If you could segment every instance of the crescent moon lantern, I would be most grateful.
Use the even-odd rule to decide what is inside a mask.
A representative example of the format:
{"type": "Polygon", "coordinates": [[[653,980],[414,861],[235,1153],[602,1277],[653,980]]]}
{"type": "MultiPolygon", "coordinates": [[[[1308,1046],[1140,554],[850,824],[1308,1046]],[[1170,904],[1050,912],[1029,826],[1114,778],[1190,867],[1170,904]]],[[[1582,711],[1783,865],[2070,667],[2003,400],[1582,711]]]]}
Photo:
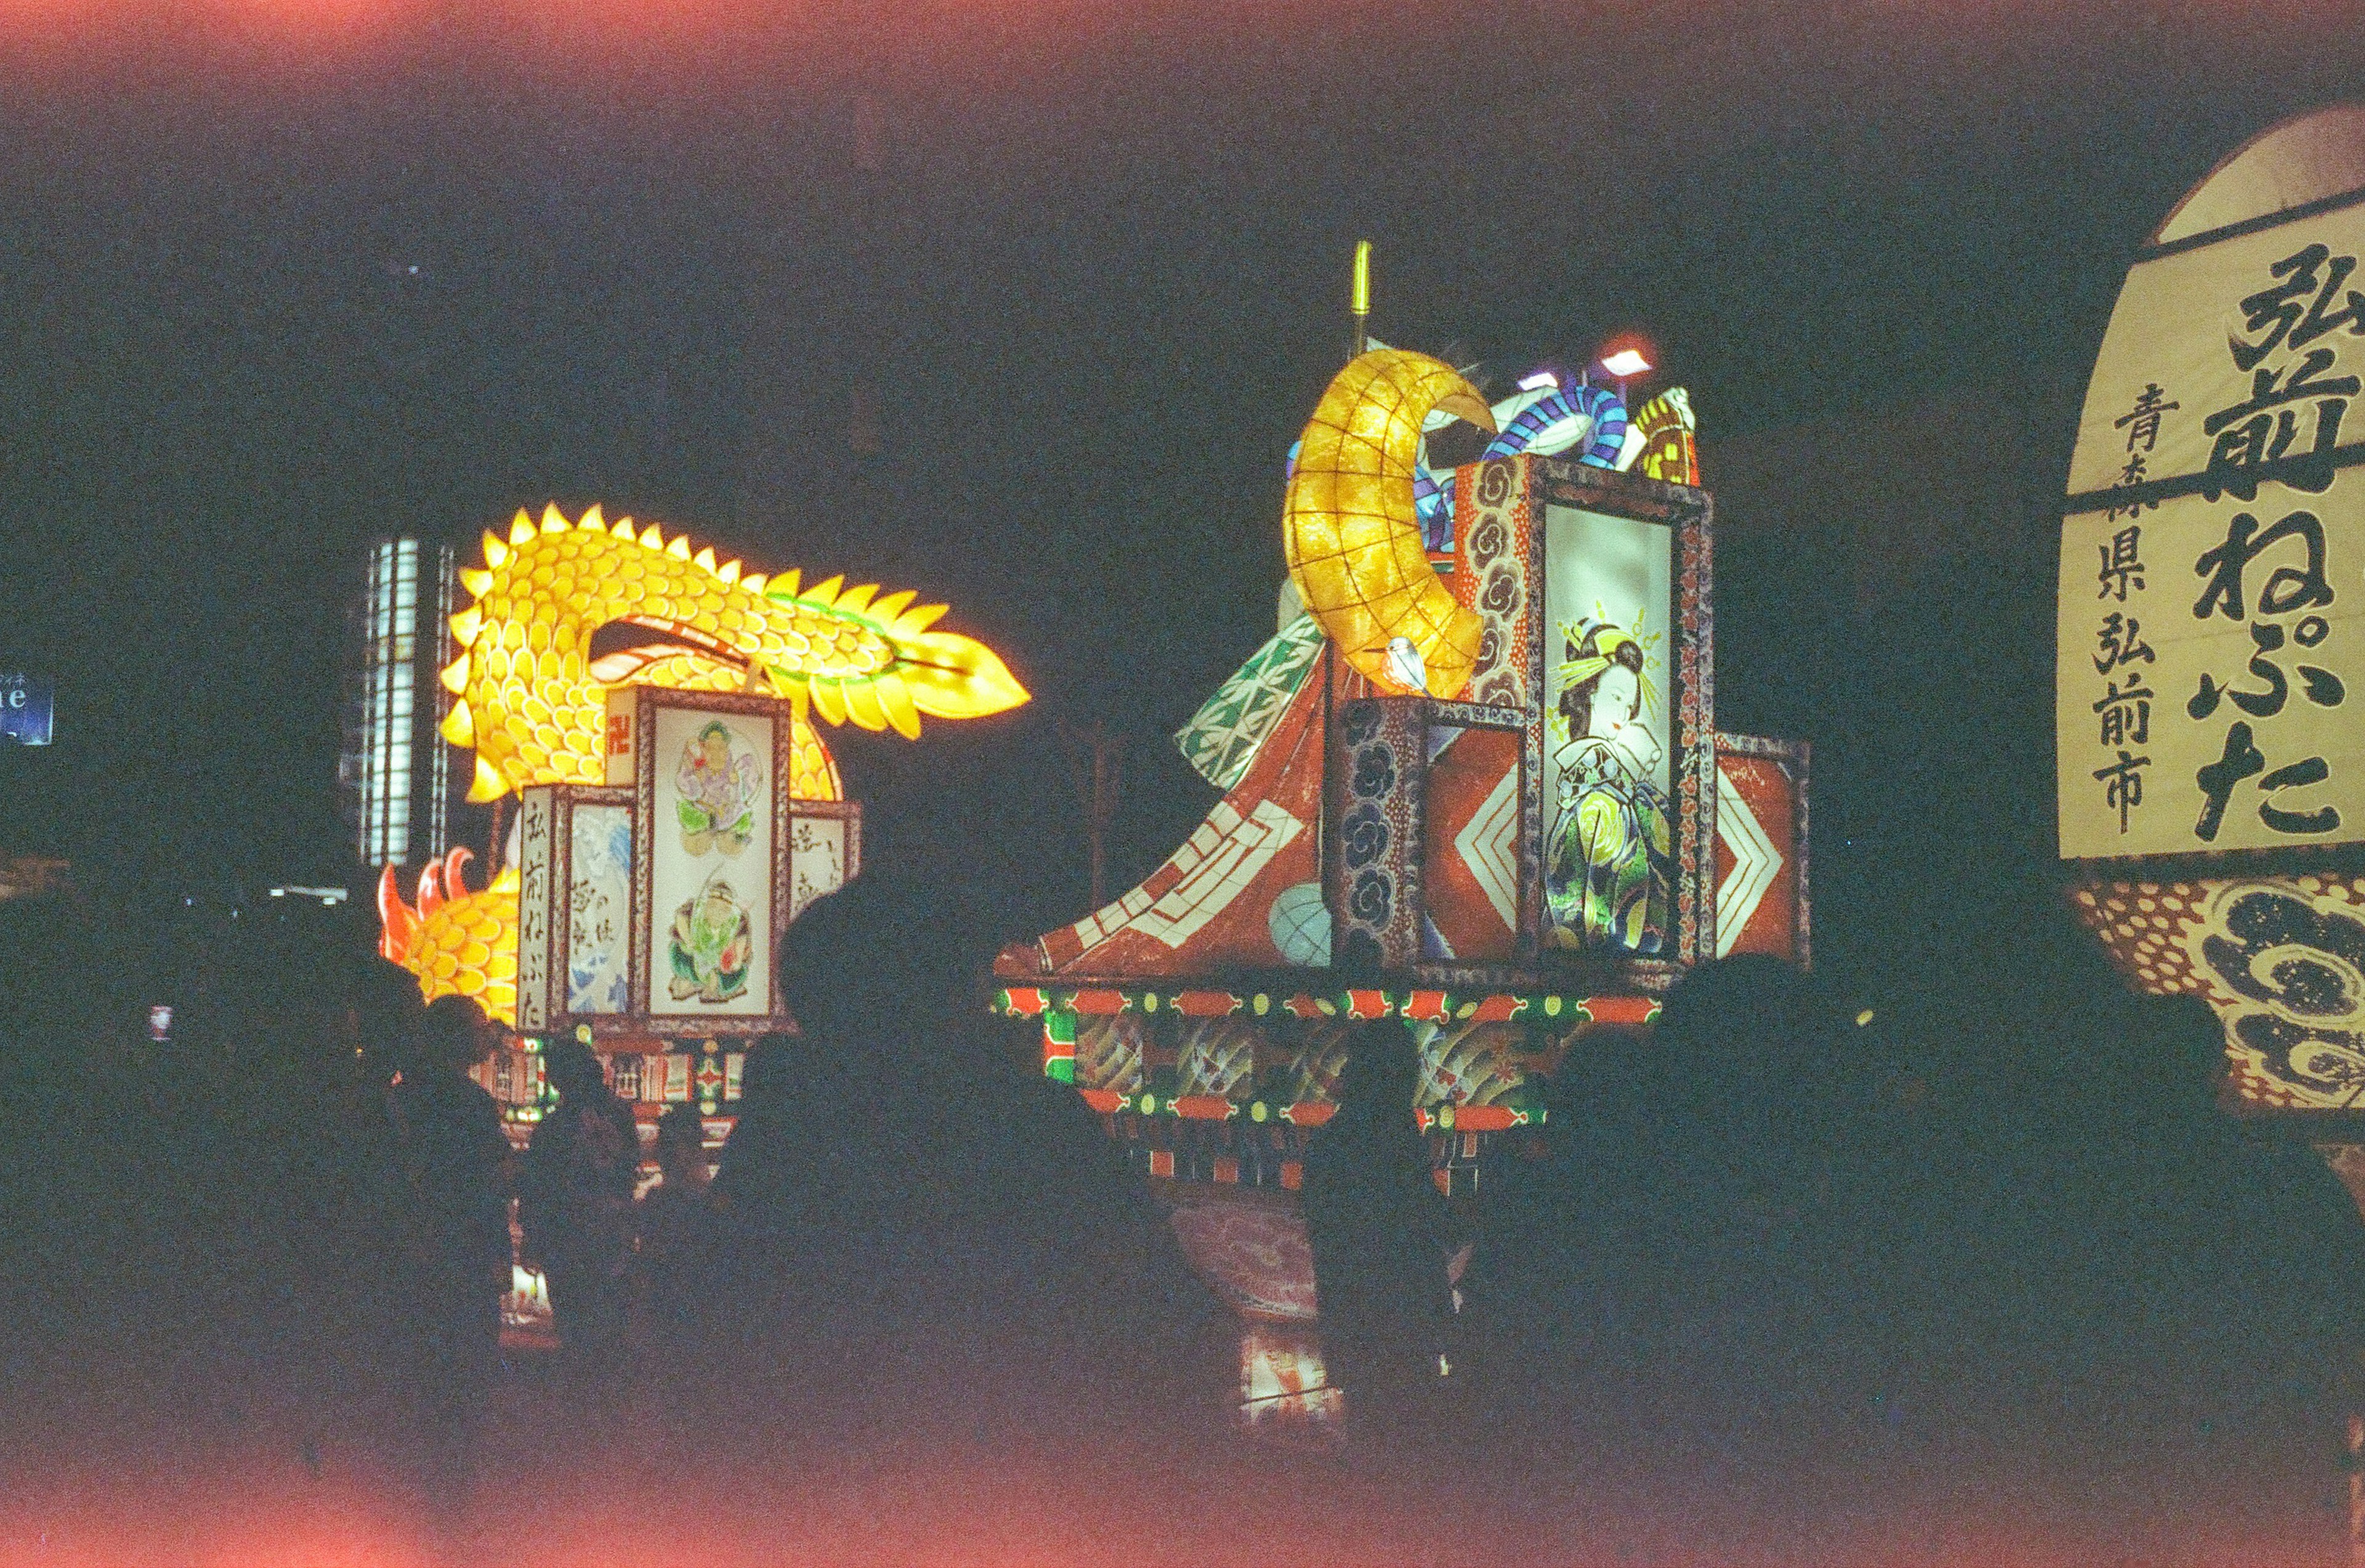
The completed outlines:
{"type": "Polygon", "coordinates": [[[1406,637],[1419,655],[1427,695],[1444,700],[1457,696],[1472,677],[1481,639],[1481,619],[1456,600],[1429,562],[1415,509],[1414,476],[1423,420],[1440,408],[1492,431],[1496,426],[1485,403],[1458,372],[1435,358],[1409,351],[1384,349],[1365,353],[1342,368],[1326,391],[1306,430],[1284,505],[1283,535],[1290,573],[1305,605],[1355,669],[1385,691],[1407,695],[1415,690],[1389,670],[1388,649],[1392,638],[1406,637]]]}

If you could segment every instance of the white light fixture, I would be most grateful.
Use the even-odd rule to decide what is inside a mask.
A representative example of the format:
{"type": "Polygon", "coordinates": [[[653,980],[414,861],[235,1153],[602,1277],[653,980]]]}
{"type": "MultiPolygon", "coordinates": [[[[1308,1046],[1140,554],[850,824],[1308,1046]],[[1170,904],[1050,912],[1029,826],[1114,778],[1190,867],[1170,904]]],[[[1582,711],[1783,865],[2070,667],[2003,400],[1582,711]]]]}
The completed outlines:
{"type": "Polygon", "coordinates": [[[1624,378],[1641,374],[1653,368],[1642,353],[1631,348],[1626,348],[1606,357],[1601,361],[1602,368],[1614,376],[1624,378]]]}
{"type": "Polygon", "coordinates": [[[1518,389],[1521,391],[1557,389],[1560,384],[1557,375],[1550,370],[1539,370],[1520,379],[1517,384],[1518,389]]]}

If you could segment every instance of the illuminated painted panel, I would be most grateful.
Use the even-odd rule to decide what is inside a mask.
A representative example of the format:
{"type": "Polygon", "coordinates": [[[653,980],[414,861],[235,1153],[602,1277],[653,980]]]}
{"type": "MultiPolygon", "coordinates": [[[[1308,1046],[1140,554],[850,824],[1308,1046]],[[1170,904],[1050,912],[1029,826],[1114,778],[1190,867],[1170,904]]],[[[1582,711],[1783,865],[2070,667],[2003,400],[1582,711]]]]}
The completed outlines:
{"type": "Polygon", "coordinates": [[[1552,505],[1546,512],[1547,690],[1544,882],[1547,942],[1564,948],[1611,948],[1647,956],[1670,952],[1675,898],[1671,655],[1674,651],[1673,531],[1662,523],[1552,505]]]}
{"type": "Polygon", "coordinates": [[[569,906],[566,991],[568,1012],[577,1014],[615,1014],[627,1011],[633,859],[633,815],[630,806],[577,803],[570,813],[569,906]]]}
{"type": "Polygon", "coordinates": [[[656,799],[653,842],[648,846],[651,930],[645,992],[652,1014],[761,1016],[772,1013],[773,902],[769,882],[774,853],[775,792],[782,786],[775,768],[777,720],[769,715],[721,712],[667,706],[656,709],[646,741],[655,750],[656,799]]]}
{"type": "MultiPolygon", "coordinates": [[[[800,806],[791,819],[789,847],[790,888],[789,917],[793,921],[813,901],[827,895],[856,877],[860,872],[859,816],[824,814],[818,809],[800,806]]],[[[858,808],[847,807],[843,812],[858,812],[858,808]]]]}
{"type": "Polygon", "coordinates": [[[1341,1427],[1346,1410],[1342,1391],[1329,1385],[1319,1337],[1311,1327],[1253,1323],[1242,1327],[1239,1423],[1252,1429],[1270,1426],[1313,1428],[1317,1436],[1341,1427]]]}

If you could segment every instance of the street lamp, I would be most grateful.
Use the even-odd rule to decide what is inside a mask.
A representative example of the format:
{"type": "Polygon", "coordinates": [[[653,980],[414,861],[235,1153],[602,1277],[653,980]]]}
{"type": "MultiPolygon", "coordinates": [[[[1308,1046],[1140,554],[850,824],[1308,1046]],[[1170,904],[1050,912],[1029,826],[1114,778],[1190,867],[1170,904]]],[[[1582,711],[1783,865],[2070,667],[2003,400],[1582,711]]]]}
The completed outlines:
{"type": "Polygon", "coordinates": [[[1615,380],[1620,403],[1629,403],[1627,385],[1630,379],[1651,371],[1654,367],[1641,340],[1633,337],[1613,339],[1605,345],[1596,363],[1598,368],[1615,380]]]}

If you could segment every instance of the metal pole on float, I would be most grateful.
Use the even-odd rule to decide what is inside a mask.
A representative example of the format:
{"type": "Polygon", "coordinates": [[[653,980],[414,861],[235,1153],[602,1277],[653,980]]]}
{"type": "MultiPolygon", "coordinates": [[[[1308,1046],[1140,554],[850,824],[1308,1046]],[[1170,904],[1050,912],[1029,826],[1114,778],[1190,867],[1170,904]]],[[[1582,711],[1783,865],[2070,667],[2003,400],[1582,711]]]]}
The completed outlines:
{"type": "Polygon", "coordinates": [[[1121,784],[1123,738],[1110,734],[1099,720],[1087,726],[1075,726],[1061,719],[1057,728],[1073,770],[1078,800],[1086,820],[1089,857],[1090,895],[1092,906],[1096,912],[1106,904],[1105,867],[1105,836],[1116,808],[1121,784]]]}
{"type": "Polygon", "coordinates": [[[1360,239],[1355,244],[1351,295],[1351,332],[1350,359],[1360,357],[1368,349],[1368,319],[1371,305],[1371,263],[1373,241],[1360,239]]]}

